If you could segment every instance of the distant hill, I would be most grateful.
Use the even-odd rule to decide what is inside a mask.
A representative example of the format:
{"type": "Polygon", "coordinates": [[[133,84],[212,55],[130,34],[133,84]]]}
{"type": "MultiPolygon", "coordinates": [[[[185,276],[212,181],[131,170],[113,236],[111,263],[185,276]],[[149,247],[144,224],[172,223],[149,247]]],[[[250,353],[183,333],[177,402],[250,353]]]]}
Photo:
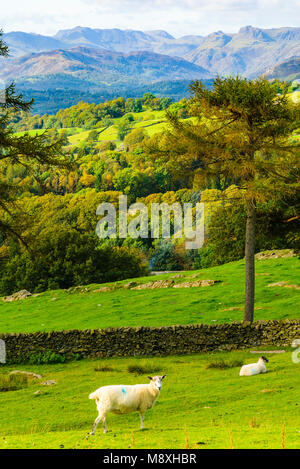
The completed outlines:
{"type": "Polygon", "coordinates": [[[194,79],[210,80],[211,75],[208,71],[179,57],[172,57],[145,51],[122,53],[93,48],[79,46],[68,50],[57,50],[30,54],[25,56],[3,60],[0,77],[7,82],[15,80],[17,86],[28,98],[33,97],[35,101],[34,111],[42,114],[57,112],[59,108],[71,106],[81,100],[89,102],[99,102],[121,96],[126,97],[140,97],[147,92],[152,92],[159,96],[163,95],[177,100],[189,95],[189,83],[194,79]]]}
{"type": "Polygon", "coordinates": [[[99,85],[104,82],[110,85],[116,83],[126,83],[134,78],[135,83],[149,83],[162,80],[176,80],[202,78],[210,78],[211,74],[202,67],[191,63],[181,58],[164,55],[146,51],[141,51],[126,53],[122,53],[87,47],[78,46],[68,50],[57,50],[30,54],[19,58],[9,59],[4,62],[1,72],[1,77],[6,80],[16,79],[14,80],[27,79],[31,81],[46,80],[53,75],[64,75],[64,81],[78,79],[99,85]]]}
{"type": "Polygon", "coordinates": [[[12,32],[3,34],[3,38],[9,47],[9,55],[17,57],[22,56],[34,52],[38,52],[51,50],[56,49],[65,49],[69,47],[69,45],[53,37],[46,36],[32,33],[19,32],[12,32]]]}
{"type": "Polygon", "coordinates": [[[300,56],[300,28],[288,28],[266,29],[255,28],[251,26],[247,26],[240,29],[237,34],[226,34],[221,31],[211,34],[205,38],[198,47],[184,56],[188,60],[207,69],[214,74],[226,75],[231,74],[240,74],[249,77],[255,77],[265,72],[266,68],[271,67],[292,57],[300,56]]]}
{"type": "Polygon", "coordinates": [[[297,79],[300,80],[300,56],[298,57],[294,57],[278,65],[267,70],[264,76],[269,79],[276,79],[288,81],[292,81],[297,79]]]}

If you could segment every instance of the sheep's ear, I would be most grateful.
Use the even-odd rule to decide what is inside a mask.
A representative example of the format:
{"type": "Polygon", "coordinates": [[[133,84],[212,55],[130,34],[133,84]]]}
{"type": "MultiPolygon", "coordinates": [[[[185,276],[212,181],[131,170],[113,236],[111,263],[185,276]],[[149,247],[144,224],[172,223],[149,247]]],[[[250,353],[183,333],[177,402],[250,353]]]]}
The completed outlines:
{"type": "Polygon", "coordinates": [[[154,379],[152,377],[148,376],[148,379],[150,380],[154,379]]]}
{"type": "Polygon", "coordinates": [[[163,375],[161,379],[163,380],[167,375],[163,375]]]}

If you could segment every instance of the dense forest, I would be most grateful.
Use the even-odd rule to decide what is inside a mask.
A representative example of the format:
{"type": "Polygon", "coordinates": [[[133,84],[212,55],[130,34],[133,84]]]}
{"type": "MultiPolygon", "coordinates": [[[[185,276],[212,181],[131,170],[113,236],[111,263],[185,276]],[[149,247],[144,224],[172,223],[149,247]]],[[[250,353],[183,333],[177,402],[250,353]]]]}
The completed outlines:
{"type": "MultiPolygon", "coordinates": [[[[33,114],[55,113],[62,109],[67,108],[81,101],[92,104],[103,102],[115,99],[120,96],[124,97],[125,99],[143,97],[147,92],[159,97],[165,97],[177,102],[190,94],[189,90],[190,80],[159,81],[151,84],[117,85],[112,88],[111,86],[102,84],[100,88],[90,87],[84,82],[79,81],[74,83],[73,87],[69,88],[65,86],[64,81],[61,76],[57,77],[52,77],[52,80],[49,84],[49,88],[45,89],[45,83],[41,80],[40,90],[35,82],[35,88],[32,90],[30,83],[18,80],[17,84],[19,89],[22,90],[25,99],[34,98],[34,103],[32,109],[33,114]]],[[[203,80],[208,88],[212,86],[213,80],[209,79],[203,80]]]]}

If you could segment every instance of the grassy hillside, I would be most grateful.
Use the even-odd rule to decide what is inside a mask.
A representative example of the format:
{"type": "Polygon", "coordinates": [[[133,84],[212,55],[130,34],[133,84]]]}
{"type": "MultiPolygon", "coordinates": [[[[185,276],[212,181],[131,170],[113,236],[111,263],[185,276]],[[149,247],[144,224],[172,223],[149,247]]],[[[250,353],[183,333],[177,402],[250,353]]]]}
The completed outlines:
{"type": "MultiPolygon", "coordinates": [[[[151,136],[155,133],[161,132],[166,126],[165,111],[155,111],[147,110],[139,113],[129,113],[134,117],[134,121],[130,125],[131,130],[138,128],[142,128],[147,136],[151,136]]],[[[99,134],[98,138],[99,142],[104,141],[113,141],[118,144],[122,143],[118,138],[117,124],[118,124],[121,118],[111,119],[113,123],[107,128],[103,127],[98,129],[99,134]]],[[[70,131],[70,135],[68,138],[71,146],[78,145],[88,137],[90,130],[74,128],[74,134],[70,131]]]]}
{"type": "MultiPolygon", "coordinates": [[[[131,130],[138,128],[142,128],[147,136],[151,136],[156,133],[161,132],[166,126],[165,111],[160,111],[147,110],[137,113],[129,113],[133,116],[134,120],[130,125],[131,130]]],[[[87,130],[79,127],[58,129],[59,134],[62,131],[67,133],[69,142],[69,148],[79,145],[87,138],[91,130],[87,130]]],[[[121,118],[114,118],[116,119],[111,119],[113,124],[106,128],[102,127],[96,128],[99,134],[98,138],[99,142],[104,141],[113,141],[120,145],[121,142],[118,138],[117,125],[121,118]]],[[[24,131],[15,133],[16,138],[22,136],[25,134],[29,134],[30,136],[39,135],[45,132],[45,129],[36,129],[34,130],[24,131]]],[[[191,120],[190,118],[185,120],[191,120]]]]}
{"type": "MultiPolygon", "coordinates": [[[[0,413],[1,431],[0,448],[197,448],[299,448],[300,441],[299,408],[299,366],[291,361],[291,354],[288,349],[286,353],[269,355],[268,374],[248,377],[239,377],[239,367],[241,363],[251,363],[257,360],[258,355],[244,351],[186,356],[177,356],[154,359],[124,358],[100,360],[87,360],[58,365],[45,365],[17,368],[42,374],[42,382],[34,380],[27,388],[16,391],[0,392],[0,413]],[[95,402],[88,399],[88,394],[103,385],[147,383],[147,374],[166,374],[159,401],[145,416],[145,431],[139,431],[139,414],[119,415],[109,414],[107,420],[109,432],[104,435],[100,423],[95,436],[85,439],[97,415],[95,402]],[[128,365],[138,365],[143,367],[142,374],[138,376],[128,372],[128,365]],[[206,368],[209,363],[221,363],[223,359],[229,364],[229,368],[206,368]],[[52,386],[44,386],[40,383],[50,379],[58,383],[52,386]]],[[[0,369],[0,379],[14,368],[3,365],[0,369]]]]}
{"type": "MultiPolygon", "coordinates": [[[[70,329],[87,329],[126,326],[156,326],[180,324],[205,323],[211,324],[242,320],[244,295],[244,260],[212,268],[185,272],[183,278],[173,278],[177,284],[187,280],[211,279],[219,282],[212,286],[184,288],[168,288],[137,290],[118,288],[128,283],[128,280],[105,285],[112,285],[116,290],[108,292],[94,292],[100,285],[90,285],[87,292],[69,292],[65,290],[50,291],[15,302],[0,302],[0,332],[25,332],[70,329]]],[[[295,258],[281,258],[277,259],[256,261],[256,304],[255,319],[267,319],[296,318],[300,317],[300,291],[294,288],[268,287],[270,283],[285,281],[293,285],[299,283],[299,260],[295,258]]],[[[136,279],[137,283],[145,283],[156,280],[171,279],[175,273],[136,279]]]]}

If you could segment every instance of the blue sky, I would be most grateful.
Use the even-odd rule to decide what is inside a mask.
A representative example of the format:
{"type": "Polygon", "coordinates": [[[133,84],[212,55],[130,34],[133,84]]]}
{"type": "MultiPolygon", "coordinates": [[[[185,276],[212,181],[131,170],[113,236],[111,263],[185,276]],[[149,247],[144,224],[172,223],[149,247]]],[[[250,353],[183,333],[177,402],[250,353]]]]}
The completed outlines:
{"type": "Polygon", "coordinates": [[[54,34],[60,29],[72,28],[79,25],[95,28],[111,28],[147,30],[164,29],[176,37],[189,34],[205,35],[218,30],[222,30],[226,32],[237,32],[241,26],[250,25],[266,28],[285,26],[300,26],[299,14],[300,8],[300,0],[171,0],[25,0],[13,0],[9,1],[0,0],[1,9],[0,26],[6,32],[19,30],[44,34],[54,34]]]}

